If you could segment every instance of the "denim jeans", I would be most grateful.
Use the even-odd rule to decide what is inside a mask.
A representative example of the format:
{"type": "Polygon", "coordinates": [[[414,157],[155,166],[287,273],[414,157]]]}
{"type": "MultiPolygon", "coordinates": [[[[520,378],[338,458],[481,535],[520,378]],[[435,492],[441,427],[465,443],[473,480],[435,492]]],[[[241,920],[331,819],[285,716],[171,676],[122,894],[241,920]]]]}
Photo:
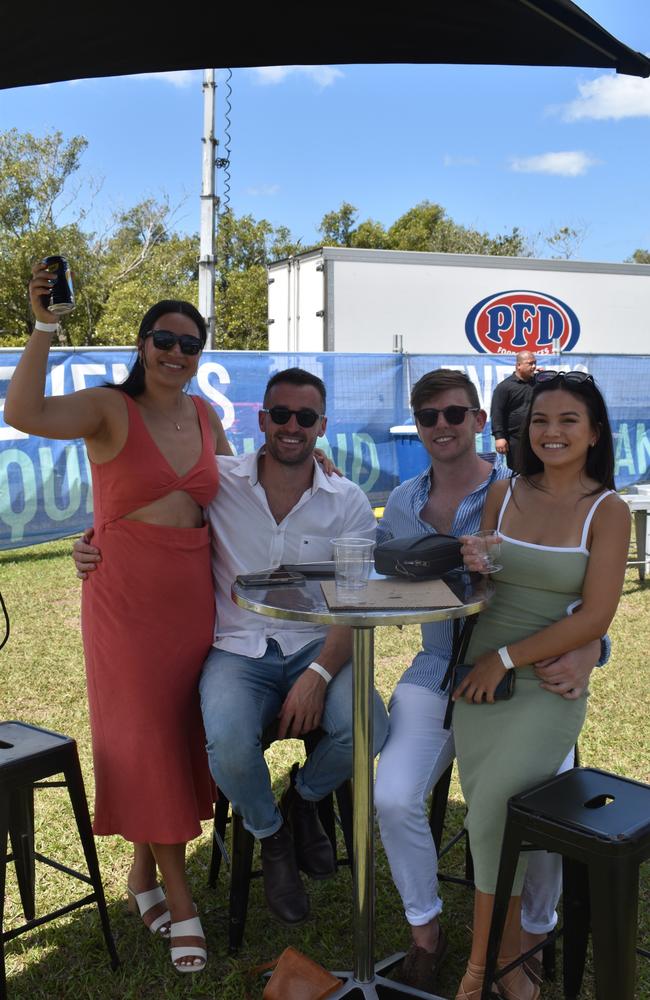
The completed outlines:
{"type": "MultiPolygon", "coordinates": [[[[269,773],[262,750],[262,733],[275,720],[291,687],[311,662],[317,659],[324,642],[320,638],[291,655],[285,656],[275,640],[269,640],[266,653],[262,658],[250,658],[213,647],[205,663],[200,682],[201,701],[211,773],[216,783],[242,817],[245,827],[256,837],[263,838],[275,833],[282,824],[282,817],[275,801],[269,773]]],[[[297,773],[296,788],[303,799],[317,802],[352,776],[352,665],[348,661],[328,686],[320,726],[326,734],[297,773]]],[[[374,754],[379,752],[387,734],[387,714],[379,693],[374,692],[374,754]]]]}

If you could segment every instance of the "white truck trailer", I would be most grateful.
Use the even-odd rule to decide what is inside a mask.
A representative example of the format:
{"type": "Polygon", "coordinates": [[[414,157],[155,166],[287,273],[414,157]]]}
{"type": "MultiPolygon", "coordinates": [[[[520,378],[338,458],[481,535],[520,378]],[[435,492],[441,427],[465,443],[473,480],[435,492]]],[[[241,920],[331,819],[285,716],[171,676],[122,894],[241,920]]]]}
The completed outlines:
{"type": "Polygon", "coordinates": [[[398,350],[411,354],[511,354],[528,349],[539,355],[568,353],[641,355],[650,353],[650,265],[566,261],[491,256],[321,247],[277,262],[269,266],[269,350],[273,352],[339,352],[388,353],[398,350]]]}

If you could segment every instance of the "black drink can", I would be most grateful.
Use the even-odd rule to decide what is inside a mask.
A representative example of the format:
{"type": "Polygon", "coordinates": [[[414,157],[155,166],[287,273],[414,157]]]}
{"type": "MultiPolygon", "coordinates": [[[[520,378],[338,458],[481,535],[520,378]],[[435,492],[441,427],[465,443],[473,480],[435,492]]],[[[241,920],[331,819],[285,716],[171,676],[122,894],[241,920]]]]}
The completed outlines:
{"type": "Polygon", "coordinates": [[[70,269],[67,261],[63,256],[54,255],[44,258],[42,262],[46,265],[47,271],[55,277],[55,282],[52,286],[49,295],[43,295],[43,303],[49,311],[56,315],[64,315],[72,311],[75,306],[74,294],[70,269]]]}

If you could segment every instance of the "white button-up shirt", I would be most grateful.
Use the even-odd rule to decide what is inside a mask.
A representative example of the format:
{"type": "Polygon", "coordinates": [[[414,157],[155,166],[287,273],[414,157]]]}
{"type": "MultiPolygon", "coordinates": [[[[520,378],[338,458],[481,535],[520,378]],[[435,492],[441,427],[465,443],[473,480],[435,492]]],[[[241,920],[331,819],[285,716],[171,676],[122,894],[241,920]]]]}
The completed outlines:
{"type": "Polygon", "coordinates": [[[375,538],[376,522],[367,497],[360,488],[349,480],[335,475],[328,477],[315,460],[313,483],[279,525],[270,511],[265,492],[258,479],[258,453],[241,456],[217,456],[220,475],[219,492],[207,510],[212,532],[212,565],[215,584],[217,620],[214,645],[218,648],[257,658],[265,654],[268,639],[275,639],[285,655],[291,655],[313,640],[325,636],[327,627],[264,617],[240,608],[231,599],[231,587],[237,575],[275,568],[284,563],[316,562],[333,559],[331,539],[342,536],[375,538]]]}

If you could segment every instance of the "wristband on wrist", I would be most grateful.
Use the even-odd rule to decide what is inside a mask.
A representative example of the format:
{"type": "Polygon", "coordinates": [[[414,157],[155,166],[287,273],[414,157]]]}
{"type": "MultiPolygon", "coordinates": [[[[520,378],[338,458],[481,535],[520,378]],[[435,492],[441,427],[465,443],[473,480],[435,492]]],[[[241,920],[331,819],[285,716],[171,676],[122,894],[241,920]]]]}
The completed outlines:
{"type": "Polygon", "coordinates": [[[515,668],[515,665],[512,660],[508,652],[507,646],[504,645],[497,650],[497,654],[501,660],[503,665],[507,670],[515,668]]]}
{"type": "Polygon", "coordinates": [[[313,662],[308,665],[307,669],[313,670],[320,675],[327,685],[332,681],[332,676],[323,666],[316,662],[313,662]]]}
{"type": "Polygon", "coordinates": [[[59,322],[51,323],[46,323],[41,321],[37,319],[34,324],[34,330],[42,332],[52,333],[56,332],[59,328],[59,322]]]}

